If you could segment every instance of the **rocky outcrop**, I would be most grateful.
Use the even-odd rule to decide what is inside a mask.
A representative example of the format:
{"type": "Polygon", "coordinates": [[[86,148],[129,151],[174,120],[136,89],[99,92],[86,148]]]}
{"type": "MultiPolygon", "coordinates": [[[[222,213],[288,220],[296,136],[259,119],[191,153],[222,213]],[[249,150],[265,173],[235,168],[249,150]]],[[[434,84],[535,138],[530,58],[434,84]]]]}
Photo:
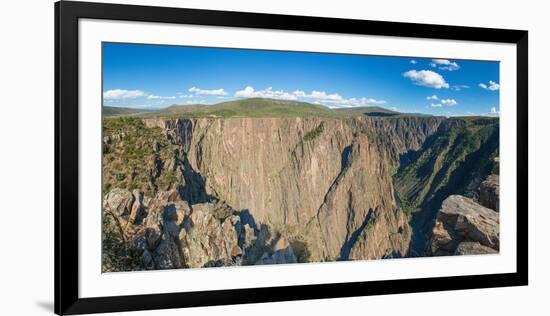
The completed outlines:
{"type": "Polygon", "coordinates": [[[219,262],[225,265],[231,265],[236,258],[243,254],[238,242],[240,232],[235,229],[236,224],[240,221],[239,217],[231,214],[227,217],[221,220],[213,216],[220,207],[211,203],[194,204],[192,213],[189,219],[184,225],[179,235],[181,250],[187,265],[191,267],[216,266],[219,262]]]}
{"type": "Polygon", "coordinates": [[[454,255],[466,255],[489,254],[493,254],[498,253],[498,251],[492,248],[484,246],[477,242],[461,242],[456,249],[454,253],[454,255]]]}
{"type": "Polygon", "coordinates": [[[498,213],[479,204],[469,198],[458,195],[452,195],[444,201],[438,213],[435,225],[432,232],[431,245],[431,254],[436,255],[468,254],[491,253],[498,252],[499,246],[499,218],[498,213]],[[493,250],[487,250],[488,247],[493,250]]]}
{"type": "MultiPolygon", "coordinates": [[[[222,201],[199,203],[190,206],[181,196],[179,190],[163,191],[159,192],[152,199],[134,198],[132,193],[123,189],[115,189],[105,195],[104,202],[104,212],[112,217],[117,225],[111,230],[116,236],[131,245],[132,249],[128,253],[138,257],[139,266],[132,266],[131,270],[148,269],[169,269],[210,267],[253,264],[260,260],[263,264],[276,263],[293,263],[297,262],[292,248],[283,236],[279,236],[275,244],[272,232],[266,224],[258,228],[249,213],[236,211],[222,201]],[[128,221],[132,209],[139,209],[146,214],[140,222],[128,221]]],[[[124,267],[124,264],[115,263],[110,266],[124,267]]],[[[112,262],[118,258],[109,258],[112,262]]]]}
{"type": "Polygon", "coordinates": [[[479,200],[480,204],[486,207],[494,210],[498,212],[499,208],[499,175],[494,174],[488,176],[486,180],[481,183],[480,187],[479,200]]]}

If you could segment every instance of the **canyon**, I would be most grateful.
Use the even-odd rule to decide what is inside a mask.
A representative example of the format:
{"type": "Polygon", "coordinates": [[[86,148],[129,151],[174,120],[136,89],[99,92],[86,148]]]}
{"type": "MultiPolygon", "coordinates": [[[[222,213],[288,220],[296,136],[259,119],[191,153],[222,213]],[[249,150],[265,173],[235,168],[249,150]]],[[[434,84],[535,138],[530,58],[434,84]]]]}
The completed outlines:
{"type": "Polygon", "coordinates": [[[480,117],[452,118],[360,110],[339,115],[327,112],[304,115],[215,115],[211,110],[203,115],[136,114],[103,118],[103,272],[138,270],[379,259],[440,255],[498,253],[498,118],[480,117]],[[471,219],[463,228],[450,230],[450,222],[456,223],[456,218],[471,219]],[[488,239],[474,236],[483,224],[488,239]],[[479,213],[492,220],[481,223],[474,219],[479,213]],[[468,209],[471,214],[462,216],[450,209],[468,209]],[[442,242],[445,236],[458,235],[451,244],[442,242]]]}

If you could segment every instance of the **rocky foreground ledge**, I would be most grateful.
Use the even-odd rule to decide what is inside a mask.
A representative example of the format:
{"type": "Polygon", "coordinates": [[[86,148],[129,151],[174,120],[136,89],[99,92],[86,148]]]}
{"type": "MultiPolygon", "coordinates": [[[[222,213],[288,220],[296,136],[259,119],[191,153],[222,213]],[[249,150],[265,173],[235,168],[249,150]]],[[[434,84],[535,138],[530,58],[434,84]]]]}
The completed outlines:
{"type": "Polygon", "coordinates": [[[444,200],[438,213],[432,233],[431,244],[431,253],[436,256],[457,255],[469,255],[498,253],[499,249],[499,215],[498,211],[499,187],[499,175],[491,175],[480,185],[480,198],[479,203],[470,198],[459,195],[453,195],[444,200]]]}
{"type": "Polygon", "coordinates": [[[122,236],[129,249],[115,249],[117,257],[124,255],[129,259],[125,261],[106,262],[105,271],[168,269],[283,263],[296,263],[297,259],[291,246],[283,235],[271,232],[265,224],[258,227],[249,213],[235,211],[222,201],[199,203],[190,206],[187,201],[182,200],[177,190],[161,191],[152,199],[143,198],[143,194],[135,189],[133,193],[125,189],[113,189],[104,197],[104,235],[114,231],[116,236],[122,236]]]}

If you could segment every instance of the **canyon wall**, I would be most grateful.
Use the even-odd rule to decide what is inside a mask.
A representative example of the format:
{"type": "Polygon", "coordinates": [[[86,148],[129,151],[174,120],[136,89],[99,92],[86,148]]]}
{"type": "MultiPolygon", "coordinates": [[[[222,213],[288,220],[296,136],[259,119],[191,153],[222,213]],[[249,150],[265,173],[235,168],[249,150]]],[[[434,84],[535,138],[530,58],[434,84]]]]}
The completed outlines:
{"type": "Polygon", "coordinates": [[[407,253],[410,235],[407,215],[396,206],[391,174],[399,163],[399,156],[405,152],[418,150],[426,138],[436,130],[442,118],[407,117],[397,119],[360,117],[351,119],[298,118],[242,118],[179,120],[145,119],[145,125],[161,127],[185,148],[185,156],[190,168],[203,177],[206,194],[224,201],[234,209],[248,211],[258,223],[266,225],[290,239],[304,242],[307,246],[310,261],[381,258],[387,256],[403,256],[407,253]]]}

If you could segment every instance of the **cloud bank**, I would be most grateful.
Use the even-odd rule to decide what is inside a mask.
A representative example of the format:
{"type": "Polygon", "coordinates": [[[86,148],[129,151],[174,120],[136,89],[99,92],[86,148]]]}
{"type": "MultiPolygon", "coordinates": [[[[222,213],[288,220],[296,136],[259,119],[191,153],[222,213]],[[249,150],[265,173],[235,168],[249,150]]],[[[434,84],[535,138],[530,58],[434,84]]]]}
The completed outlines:
{"type": "Polygon", "coordinates": [[[114,89],[112,90],[108,90],[103,92],[103,99],[108,100],[132,99],[135,98],[142,97],[146,95],[143,91],[139,90],[130,90],[118,89],[114,89]]]}
{"type": "Polygon", "coordinates": [[[460,69],[460,66],[455,62],[445,59],[432,59],[432,62],[429,64],[433,67],[436,67],[441,70],[454,71],[460,69]]]}
{"type": "Polygon", "coordinates": [[[216,89],[210,90],[202,89],[195,87],[191,87],[193,88],[188,89],[188,91],[195,94],[196,95],[227,95],[227,92],[224,91],[224,89],[216,89]]]}
{"type": "Polygon", "coordinates": [[[334,108],[343,107],[354,107],[369,106],[385,104],[387,101],[364,97],[358,98],[345,98],[337,93],[328,93],[324,91],[313,90],[309,94],[301,90],[296,90],[292,92],[288,92],[283,90],[275,90],[271,87],[261,90],[255,90],[252,86],[248,86],[243,89],[236,92],[234,96],[240,98],[267,98],[284,100],[305,101],[323,105],[334,108]]]}

